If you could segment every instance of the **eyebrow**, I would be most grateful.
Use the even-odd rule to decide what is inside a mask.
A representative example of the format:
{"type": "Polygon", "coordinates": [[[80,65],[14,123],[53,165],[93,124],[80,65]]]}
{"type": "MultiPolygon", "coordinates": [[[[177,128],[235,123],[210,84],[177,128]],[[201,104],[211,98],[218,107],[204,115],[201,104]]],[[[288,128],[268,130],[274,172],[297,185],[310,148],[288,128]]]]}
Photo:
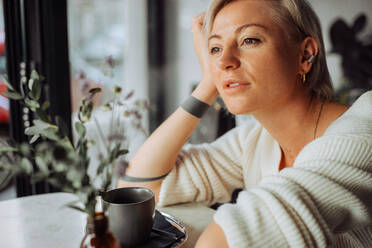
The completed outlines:
{"type": "MultiPolygon", "coordinates": [[[[252,26],[261,28],[267,31],[268,29],[267,27],[261,24],[253,23],[247,23],[249,24],[245,24],[239,27],[235,30],[235,33],[238,33],[242,31],[242,30],[252,26]]],[[[221,39],[221,36],[216,34],[213,34],[215,35],[211,35],[208,39],[208,42],[212,39],[216,38],[221,39]]]]}

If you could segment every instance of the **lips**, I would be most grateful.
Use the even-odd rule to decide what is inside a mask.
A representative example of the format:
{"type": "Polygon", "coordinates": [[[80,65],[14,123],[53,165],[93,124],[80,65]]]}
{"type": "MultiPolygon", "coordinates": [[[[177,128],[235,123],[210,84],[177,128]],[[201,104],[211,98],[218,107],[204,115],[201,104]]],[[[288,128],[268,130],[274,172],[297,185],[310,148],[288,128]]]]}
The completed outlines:
{"type": "Polygon", "coordinates": [[[226,80],[228,81],[224,81],[223,85],[223,89],[230,89],[239,87],[244,86],[250,85],[250,83],[248,82],[237,80],[226,80]]]}

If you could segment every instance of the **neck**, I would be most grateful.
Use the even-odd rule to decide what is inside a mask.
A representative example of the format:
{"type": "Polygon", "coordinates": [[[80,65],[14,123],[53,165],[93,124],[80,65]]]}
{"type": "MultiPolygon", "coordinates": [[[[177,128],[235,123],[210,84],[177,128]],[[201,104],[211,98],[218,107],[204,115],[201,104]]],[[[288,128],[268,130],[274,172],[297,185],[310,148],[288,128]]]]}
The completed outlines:
{"type": "MultiPolygon", "coordinates": [[[[292,165],[299,152],[301,151],[303,147],[314,139],[314,132],[316,129],[316,123],[321,123],[320,109],[322,104],[321,100],[311,97],[311,95],[303,93],[293,96],[291,96],[279,103],[276,103],[272,106],[268,108],[259,110],[253,113],[255,117],[273,137],[279,144],[284,154],[286,165],[292,165]]],[[[320,137],[320,132],[315,135],[320,137]]],[[[319,132],[319,128],[317,128],[317,132],[319,132]]]]}

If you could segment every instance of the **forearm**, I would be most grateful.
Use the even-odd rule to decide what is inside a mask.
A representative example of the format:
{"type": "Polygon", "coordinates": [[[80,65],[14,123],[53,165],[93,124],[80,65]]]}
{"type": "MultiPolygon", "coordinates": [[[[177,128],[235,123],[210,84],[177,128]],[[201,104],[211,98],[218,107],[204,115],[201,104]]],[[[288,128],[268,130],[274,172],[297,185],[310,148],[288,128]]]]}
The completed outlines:
{"type": "MultiPolygon", "coordinates": [[[[162,123],[146,141],[137,152],[129,164],[127,171],[126,170],[127,175],[135,177],[157,177],[168,173],[174,166],[179,152],[199,122],[200,119],[187,112],[180,107],[163,123],[162,123]]],[[[143,186],[152,189],[157,197],[161,184],[162,180],[158,180],[150,182],[137,183],[127,182],[121,180],[118,185],[119,187],[138,186],[143,186]]],[[[201,86],[199,85],[192,95],[202,101],[210,104],[217,98],[216,94],[205,94],[201,86]]]]}
{"type": "Polygon", "coordinates": [[[190,135],[199,122],[199,119],[186,112],[180,107],[163,123],[156,129],[152,135],[148,138],[135,155],[130,164],[127,170],[127,174],[132,176],[147,177],[154,177],[163,175],[171,170],[176,160],[178,153],[187,140],[190,135]]]}

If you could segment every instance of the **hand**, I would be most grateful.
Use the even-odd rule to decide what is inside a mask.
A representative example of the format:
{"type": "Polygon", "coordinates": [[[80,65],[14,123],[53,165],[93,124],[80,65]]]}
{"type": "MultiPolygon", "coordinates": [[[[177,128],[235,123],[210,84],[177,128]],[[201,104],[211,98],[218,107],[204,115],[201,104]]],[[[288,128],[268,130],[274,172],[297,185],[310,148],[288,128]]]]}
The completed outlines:
{"type": "Polygon", "coordinates": [[[204,248],[208,247],[223,248],[229,248],[225,234],[223,230],[216,222],[212,221],[203,232],[199,238],[195,246],[195,248],[204,248]]]}
{"type": "Polygon", "coordinates": [[[206,102],[210,104],[214,102],[218,95],[217,89],[216,89],[210,68],[210,65],[208,61],[208,52],[207,41],[205,35],[203,31],[203,24],[205,15],[205,11],[193,18],[192,25],[192,29],[194,41],[194,48],[197,54],[202,71],[203,77],[200,83],[196,89],[193,93],[194,96],[201,100],[206,102]]]}

